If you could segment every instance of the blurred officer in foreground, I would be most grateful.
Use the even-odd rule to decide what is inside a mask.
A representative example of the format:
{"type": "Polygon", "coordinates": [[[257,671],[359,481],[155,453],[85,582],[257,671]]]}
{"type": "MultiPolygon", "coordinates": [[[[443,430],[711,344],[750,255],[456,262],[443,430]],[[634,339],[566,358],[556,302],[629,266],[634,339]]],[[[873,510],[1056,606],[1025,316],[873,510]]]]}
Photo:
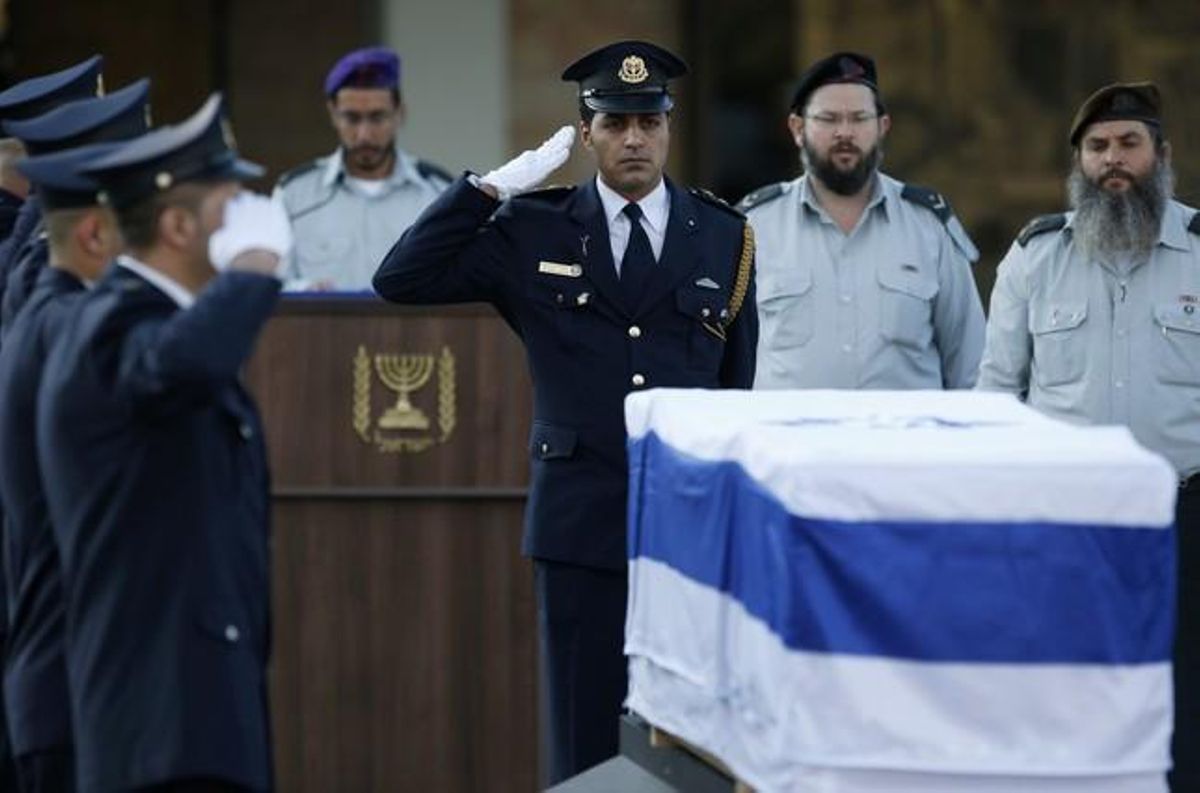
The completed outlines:
{"type": "MultiPolygon", "coordinates": [[[[145,133],[150,127],[148,98],[150,81],[143,79],[111,94],[67,102],[46,113],[27,120],[2,122],[4,131],[24,144],[30,155],[38,156],[94,143],[126,140],[145,133]]],[[[44,231],[30,238],[18,253],[14,251],[0,305],[0,329],[6,328],[31,293],[39,273],[46,265],[48,257],[48,243],[43,223],[38,224],[44,231]]]]}
{"type": "Polygon", "coordinates": [[[687,73],[684,62],[653,44],[628,40],[604,47],[568,66],[562,79],[580,83],[578,133],[596,162],[597,176],[575,187],[531,191],[567,159],[576,130],[565,126],[535,151],[528,151],[487,175],[459,178],[391,250],[375,277],[374,286],[383,298],[401,303],[492,302],[525,342],[535,390],[532,480],[523,551],[534,558],[548,723],[550,783],[565,779],[617,753],[619,711],[628,685],[623,640],[626,593],[626,528],[627,469],[623,401],[628,392],[657,386],[747,388],[752,384],[757,330],[752,281],[754,246],[743,216],[708,193],[683,189],[664,177],[673,104],[667,81],[687,73]]]}
{"type": "MultiPolygon", "coordinates": [[[[83,62],[54,73],[29,79],[0,92],[0,121],[6,122],[30,119],[45,114],[62,104],[71,101],[104,95],[102,75],[103,56],[95,55],[83,62]]],[[[10,234],[0,245],[0,293],[5,287],[9,272],[24,251],[26,243],[34,239],[42,232],[40,206],[35,196],[21,207],[10,234]]]]}
{"type": "MultiPolygon", "coordinates": [[[[39,115],[66,101],[102,93],[101,56],[94,56],[83,62],[57,72],[25,80],[0,92],[0,121],[23,119],[39,115]]],[[[19,250],[28,238],[35,235],[40,219],[40,211],[35,200],[24,199],[18,207],[14,201],[20,191],[7,188],[12,182],[6,180],[4,186],[8,191],[5,196],[0,238],[0,297],[7,278],[7,264],[13,250],[19,250]]],[[[8,736],[6,720],[0,720],[0,791],[16,789],[17,783],[8,736]]],[[[10,157],[23,149],[17,141],[6,140],[4,144],[5,154],[10,157]]],[[[4,649],[7,639],[7,619],[0,619],[0,652],[4,649]]],[[[8,615],[9,607],[3,596],[4,587],[0,587],[0,614],[8,615]]]]}
{"type": "Polygon", "coordinates": [[[269,636],[268,477],[260,421],[238,375],[281,291],[277,271],[290,243],[290,229],[279,206],[262,195],[239,194],[239,180],[261,175],[261,169],[238,158],[216,94],[191,119],[135,139],[83,169],[101,186],[100,198],[115,210],[126,251],[79,303],[49,354],[38,399],[37,444],[49,509],[64,572],[68,667],[80,791],[87,793],[134,790],[173,791],[267,790],[272,786],[266,677],[269,636]]]}
{"type": "Polygon", "coordinates": [[[1079,424],[1125,424],[1141,443],[1172,461],[1181,479],[1177,507],[1179,599],[1175,660],[1175,725],[1173,791],[1200,791],[1200,401],[1200,222],[1196,210],[1173,200],[1172,149],[1164,134],[1160,93],[1152,83],[1119,83],[1103,87],[1083,103],[1071,125],[1072,167],[1067,183],[1072,212],[1037,217],[1026,226],[1001,262],[992,296],[979,388],[1010,392],[1047,414],[1079,424]]]}
{"type": "Polygon", "coordinates": [[[878,170],[891,121],[880,94],[875,64],[866,56],[842,51],[817,62],[801,77],[793,98],[788,123],[806,173],[796,180],[767,186],[746,197],[739,206],[749,216],[758,244],[757,286],[761,335],[758,352],[756,388],[939,389],[973,386],[983,345],[984,315],[970,266],[979,254],[942,196],[931,190],[901,183],[878,170]]]}
{"type": "Polygon", "coordinates": [[[438,166],[417,158],[397,147],[396,136],[407,115],[400,90],[400,59],[394,51],[380,46],[352,51],[333,66],[324,85],[330,119],[342,145],[336,152],[285,173],[276,187],[276,198],[282,200],[293,226],[295,244],[287,273],[289,289],[367,290],[378,263],[398,237],[453,179],[438,166]]]}
{"type": "Polygon", "coordinates": [[[36,448],[36,405],[43,364],[51,344],[76,307],[87,283],[96,281],[120,249],[120,237],[111,210],[98,204],[96,183],[80,173],[81,166],[119,146],[113,142],[29,158],[19,166],[39,191],[50,246],[49,265],[40,272],[29,302],[8,330],[0,356],[0,435],[6,440],[0,459],[0,487],[5,513],[4,547],[5,575],[11,607],[8,654],[4,677],[5,698],[21,788],[25,793],[75,790],[69,697],[64,652],[64,619],[60,565],[46,505],[36,448]]]}

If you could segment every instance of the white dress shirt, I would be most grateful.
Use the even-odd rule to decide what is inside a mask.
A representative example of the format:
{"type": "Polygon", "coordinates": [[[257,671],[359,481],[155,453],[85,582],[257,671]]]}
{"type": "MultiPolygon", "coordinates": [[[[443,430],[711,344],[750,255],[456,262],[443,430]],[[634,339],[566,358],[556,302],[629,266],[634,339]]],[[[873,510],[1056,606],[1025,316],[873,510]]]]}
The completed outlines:
{"type": "MultiPolygon", "coordinates": [[[[628,243],[631,229],[630,220],[623,212],[624,207],[631,202],[606,185],[597,173],[596,185],[606,218],[614,264],[619,275],[623,256],[628,243]]],[[[664,242],[670,207],[670,197],[665,185],[665,180],[660,179],[659,184],[648,194],[637,202],[643,213],[640,223],[647,234],[656,261],[660,258],[664,242]]]]}
{"type": "Polygon", "coordinates": [[[161,272],[127,255],[121,255],[116,260],[116,264],[130,270],[149,282],[169,297],[182,309],[189,309],[195,302],[195,296],[178,282],[161,272]]]}

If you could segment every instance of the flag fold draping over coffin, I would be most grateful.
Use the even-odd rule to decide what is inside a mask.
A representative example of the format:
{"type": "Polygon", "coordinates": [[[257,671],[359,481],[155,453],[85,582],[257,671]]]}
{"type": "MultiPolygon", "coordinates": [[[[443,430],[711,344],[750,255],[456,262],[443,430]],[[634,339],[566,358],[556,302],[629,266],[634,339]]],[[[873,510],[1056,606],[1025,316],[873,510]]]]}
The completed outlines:
{"type": "Polygon", "coordinates": [[[1162,789],[1172,722],[1170,653],[1174,627],[1174,472],[1163,459],[1139,447],[1124,428],[1083,428],[1052,421],[1002,395],[945,392],[724,392],[658,390],[632,395],[626,400],[630,466],[629,539],[630,590],[625,649],[630,659],[629,707],[653,722],[708,750],[761,790],[991,789],[1124,791],[1162,789]]]}

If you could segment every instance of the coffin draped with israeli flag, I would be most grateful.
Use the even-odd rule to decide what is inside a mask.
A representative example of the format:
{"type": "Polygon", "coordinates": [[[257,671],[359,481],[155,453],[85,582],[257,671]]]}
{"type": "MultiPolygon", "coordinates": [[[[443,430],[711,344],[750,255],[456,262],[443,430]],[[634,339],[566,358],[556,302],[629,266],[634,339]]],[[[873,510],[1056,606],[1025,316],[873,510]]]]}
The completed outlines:
{"type": "Polygon", "coordinates": [[[713,754],[760,791],[1039,790],[1163,791],[1172,722],[1171,646],[1174,627],[1174,473],[1165,460],[1139,447],[1124,428],[1084,428],[1051,421],[1004,395],[945,392],[724,392],[662,389],[630,395],[626,403],[630,463],[629,548],[630,589],[626,636],[631,681],[626,705],[652,723],[713,754]]]}

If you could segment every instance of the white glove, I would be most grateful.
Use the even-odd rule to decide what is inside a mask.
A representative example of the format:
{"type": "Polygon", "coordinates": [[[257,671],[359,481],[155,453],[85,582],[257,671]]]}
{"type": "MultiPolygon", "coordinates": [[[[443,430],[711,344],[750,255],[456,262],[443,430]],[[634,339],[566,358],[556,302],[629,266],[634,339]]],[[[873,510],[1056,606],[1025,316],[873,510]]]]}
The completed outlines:
{"type": "Polygon", "coordinates": [[[218,271],[226,271],[232,261],[242,254],[252,250],[261,250],[278,256],[281,267],[292,245],[292,232],[287,213],[280,204],[265,196],[242,190],[225,204],[223,225],[210,236],[208,248],[210,261],[218,271]]]}
{"type": "Polygon", "coordinates": [[[495,187],[502,201],[540,185],[547,176],[559,167],[568,159],[575,136],[575,128],[571,126],[564,126],[535,150],[526,150],[509,162],[481,177],[480,182],[495,187]]]}

